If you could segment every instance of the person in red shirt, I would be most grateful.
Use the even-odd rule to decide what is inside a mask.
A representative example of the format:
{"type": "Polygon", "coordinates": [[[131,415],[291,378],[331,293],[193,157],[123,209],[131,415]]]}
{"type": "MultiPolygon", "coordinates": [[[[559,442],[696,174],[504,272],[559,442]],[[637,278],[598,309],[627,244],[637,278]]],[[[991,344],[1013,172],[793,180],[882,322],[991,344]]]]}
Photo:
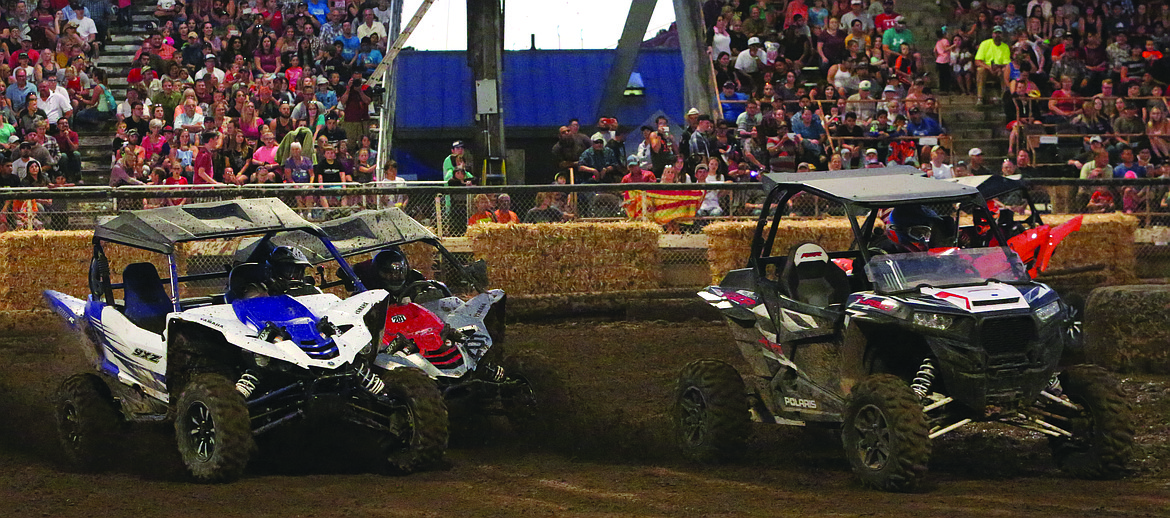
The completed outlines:
{"type": "Polygon", "coordinates": [[[883,7],[883,12],[874,18],[874,23],[879,35],[884,33],[887,29],[894,28],[896,24],[896,19],[898,15],[894,10],[894,0],[884,0],[883,7]]]}
{"type": "Polygon", "coordinates": [[[368,133],[369,117],[368,108],[371,102],[370,98],[363,90],[364,81],[361,70],[355,68],[344,92],[339,99],[339,104],[344,110],[343,128],[350,143],[350,147],[356,149],[362,136],[368,133]]]}
{"type": "Polygon", "coordinates": [[[75,182],[80,178],[81,168],[81,159],[79,151],[79,137],[77,133],[70,128],[68,119],[64,117],[58,121],[57,128],[57,133],[53,136],[57,142],[61,152],[64,156],[60,161],[59,165],[62,172],[66,173],[66,178],[71,182],[75,182]]]}
{"type": "Polygon", "coordinates": [[[627,167],[628,173],[622,178],[621,183],[652,183],[658,181],[652,171],[642,169],[639,159],[634,155],[630,155],[627,160],[627,167]]]}
{"type": "MultiPolygon", "coordinates": [[[[171,165],[171,174],[162,182],[166,185],[171,186],[185,186],[189,183],[186,178],[182,176],[182,166],[180,162],[176,162],[171,165]]],[[[186,198],[167,198],[164,204],[172,206],[182,205],[186,202],[186,198]]]]}
{"type": "Polygon", "coordinates": [[[192,183],[196,185],[207,184],[221,184],[215,178],[212,156],[215,150],[219,148],[220,136],[219,131],[210,131],[202,134],[202,145],[194,160],[193,164],[194,170],[192,183]]]}
{"type": "Polygon", "coordinates": [[[1163,53],[1157,49],[1154,40],[1148,38],[1145,42],[1145,49],[1142,53],[1142,58],[1148,62],[1157,61],[1163,59],[1163,53]]]}
{"type": "Polygon", "coordinates": [[[1054,118],[1058,117],[1067,121],[1079,113],[1076,95],[1073,91],[1073,79],[1067,75],[1060,78],[1061,84],[1061,89],[1053,92],[1048,104],[1049,109],[1052,113],[1054,118]]]}

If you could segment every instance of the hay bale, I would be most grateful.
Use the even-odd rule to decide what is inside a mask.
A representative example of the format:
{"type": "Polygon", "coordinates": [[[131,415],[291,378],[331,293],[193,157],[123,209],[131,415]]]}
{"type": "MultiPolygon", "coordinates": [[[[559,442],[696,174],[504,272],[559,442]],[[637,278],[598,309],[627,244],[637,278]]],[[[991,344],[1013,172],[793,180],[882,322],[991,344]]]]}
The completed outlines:
{"type": "Polygon", "coordinates": [[[1093,291],[1087,302],[1084,322],[1086,359],[1110,369],[1125,372],[1141,372],[1161,374],[1170,374],[1170,311],[1170,285],[1130,285],[1100,288],[1093,291]]]}
{"type": "MultiPolygon", "coordinates": [[[[756,222],[721,222],[708,225],[703,231],[708,235],[708,258],[713,284],[718,284],[728,271],[746,267],[750,252],[751,240],[755,232],[756,222]]],[[[817,219],[785,218],[780,221],[775,242],[773,246],[773,254],[786,254],[793,245],[809,242],[816,243],[830,251],[847,249],[853,241],[853,234],[849,221],[843,217],[817,219]]]]}
{"type": "MultiPolygon", "coordinates": [[[[93,231],[19,231],[0,234],[0,285],[0,310],[32,310],[45,308],[41,293],[47,288],[83,298],[88,295],[88,270],[93,251],[93,231]]],[[[121,282],[121,271],[129,264],[136,262],[153,262],[163,278],[169,269],[164,255],[117,245],[105,246],[110,263],[111,275],[115,283],[121,282]]],[[[184,263],[179,252],[180,272],[184,263]]]]}
{"type": "MultiPolygon", "coordinates": [[[[1105,284],[1115,285],[1136,282],[1136,260],[1134,238],[1138,224],[1138,218],[1132,215],[1120,214],[1089,214],[1084,217],[1081,229],[1068,235],[1058,246],[1050,264],[1050,269],[1062,269],[1099,264],[1106,264],[1105,284]]],[[[1043,216],[1044,222],[1054,227],[1071,219],[1077,215],[1061,214],[1043,216]]]]}
{"type": "Polygon", "coordinates": [[[662,257],[657,243],[662,227],[649,223],[629,222],[620,223],[477,224],[469,228],[467,233],[475,258],[487,260],[492,285],[513,294],[600,292],[658,288],[661,281],[662,257]]]}

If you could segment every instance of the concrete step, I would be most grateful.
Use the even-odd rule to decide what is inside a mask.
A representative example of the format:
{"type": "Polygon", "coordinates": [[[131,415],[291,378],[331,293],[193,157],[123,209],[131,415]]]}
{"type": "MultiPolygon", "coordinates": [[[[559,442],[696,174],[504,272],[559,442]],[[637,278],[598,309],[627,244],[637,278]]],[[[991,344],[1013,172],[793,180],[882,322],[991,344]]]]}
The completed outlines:
{"type": "Polygon", "coordinates": [[[126,55],[132,56],[137,52],[140,47],[140,43],[121,43],[108,45],[102,49],[102,54],[99,58],[100,62],[103,58],[111,58],[126,55]]]}
{"type": "Polygon", "coordinates": [[[123,27],[115,27],[116,31],[111,34],[109,38],[109,43],[112,45],[128,45],[133,44],[135,45],[140,44],[143,38],[137,35],[131,34],[125,31],[123,27]]]}

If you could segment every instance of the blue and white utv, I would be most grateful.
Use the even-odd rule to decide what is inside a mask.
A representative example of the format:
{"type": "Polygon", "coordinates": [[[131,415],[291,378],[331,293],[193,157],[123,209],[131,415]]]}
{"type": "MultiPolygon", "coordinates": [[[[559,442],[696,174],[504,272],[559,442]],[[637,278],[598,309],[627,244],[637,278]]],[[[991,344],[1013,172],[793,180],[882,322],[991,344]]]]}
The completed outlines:
{"type": "Polygon", "coordinates": [[[128,422],[173,420],[179,454],[195,480],[207,482],[231,481],[241,476],[256,448],[255,437],[299,419],[327,419],[357,424],[377,432],[378,455],[397,472],[424,469],[441,461],[447,445],[447,409],[435,383],[422,372],[387,360],[376,340],[384,315],[369,312],[388,296],[385,290],[366,290],[327,234],[274,198],[193,204],[124,213],[95,228],[93,257],[89,269],[89,295],[83,299],[48,289],[44,294],[50,305],[78,334],[95,371],[68,377],[59,390],[55,409],[64,455],[79,468],[100,469],[128,422]],[[343,282],[326,283],[323,266],[317,279],[303,267],[333,261],[355,294],[345,299],[321,290],[343,282]],[[212,249],[227,250],[221,265],[182,264],[182,253],[212,249]],[[120,273],[111,271],[110,258],[120,259],[128,248],[156,252],[157,261],[128,263],[120,273]],[[278,263],[277,255],[293,260],[278,263]]]}

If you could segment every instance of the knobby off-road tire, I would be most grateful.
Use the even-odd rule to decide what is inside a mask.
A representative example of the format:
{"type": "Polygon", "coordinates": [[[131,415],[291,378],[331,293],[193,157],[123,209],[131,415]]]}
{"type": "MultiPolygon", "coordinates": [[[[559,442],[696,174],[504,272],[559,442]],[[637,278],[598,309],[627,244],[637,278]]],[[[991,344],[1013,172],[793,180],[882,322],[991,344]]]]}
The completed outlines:
{"type": "Polygon", "coordinates": [[[401,434],[384,433],[378,442],[379,453],[392,471],[405,473],[434,468],[442,463],[448,444],[449,433],[448,410],[436,383],[420,370],[412,368],[397,368],[380,373],[380,377],[386,386],[384,395],[404,405],[406,409],[393,415],[391,425],[403,430],[401,434]]]}
{"type": "Polygon", "coordinates": [[[515,351],[504,358],[503,367],[506,380],[518,383],[502,395],[502,406],[512,428],[520,436],[528,439],[552,443],[558,439],[560,430],[572,416],[572,397],[562,377],[545,356],[531,351],[515,351]]]}
{"type": "Polygon", "coordinates": [[[1065,370],[1059,377],[1064,395],[1083,410],[1077,412],[1054,403],[1048,405],[1049,411],[1072,418],[1071,423],[1053,423],[1073,433],[1073,438],[1052,438],[1049,444],[1058,467],[1073,476],[1080,478],[1102,479],[1119,478],[1124,474],[1133,449],[1134,428],[1131,418],[1131,404],[1125,393],[1113,377],[1103,368],[1091,365],[1076,365],[1065,370]]]}
{"type": "Polygon", "coordinates": [[[98,376],[91,374],[75,374],[64,380],[58,389],[54,406],[59,437],[64,457],[73,468],[83,471],[96,471],[102,468],[109,459],[116,441],[117,432],[124,423],[117,405],[110,395],[108,388],[98,376]]]}
{"type": "Polygon", "coordinates": [[[689,460],[704,463],[715,463],[728,461],[737,457],[744,449],[750,430],[749,406],[744,382],[734,367],[722,361],[710,360],[697,360],[682,368],[675,390],[673,416],[679,446],[682,453],[689,460]]]}
{"type": "Polygon", "coordinates": [[[842,430],[842,440],[846,456],[856,474],[865,485],[884,491],[912,491],[927,472],[931,448],[929,429],[919,399],[905,382],[896,376],[885,374],[868,376],[854,386],[847,402],[842,430]]]}
{"type": "Polygon", "coordinates": [[[256,448],[251,427],[249,412],[243,398],[229,379],[221,375],[204,373],[193,375],[180,394],[175,407],[175,431],[180,455],[189,472],[199,482],[228,482],[239,479],[256,448]]]}

